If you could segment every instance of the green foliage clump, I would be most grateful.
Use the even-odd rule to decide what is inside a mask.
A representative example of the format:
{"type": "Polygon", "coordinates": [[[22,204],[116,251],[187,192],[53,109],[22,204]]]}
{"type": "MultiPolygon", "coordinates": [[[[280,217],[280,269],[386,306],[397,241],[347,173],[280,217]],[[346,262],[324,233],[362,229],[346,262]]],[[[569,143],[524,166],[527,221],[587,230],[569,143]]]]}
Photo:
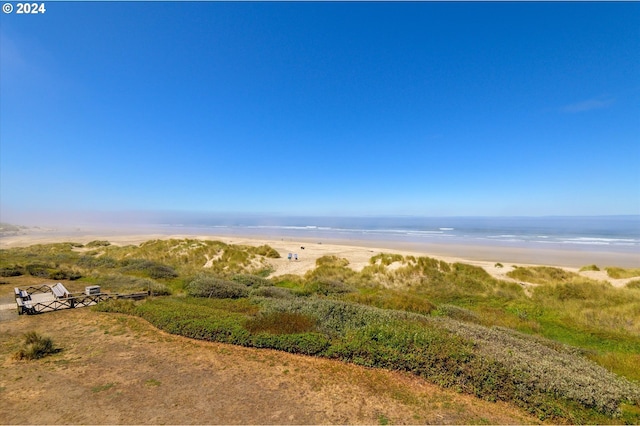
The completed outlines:
{"type": "Polygon", "coordinates": [[[306,355],[318,355],[325,351],[330,345],[330,341],[323,334],[310,332],[305,333],[287,334],[281,334],[277,335],[265,333],[258,334],[251,337],[251,346],[259,348],[268,348],[306,355]]]}
{"type": "Polygon", "coordinates": [[[266,286],[264,287],[259,287],[255,289],[250,292],[250,296],[254,297],[277,298],[285,299],[292,298],[296,297],[290,289],[272,286],[266,286]]]}
{"type": "Polygon", "coordinates": [[[231,277],[231,280],[237,283],[242,284],[246,286],[256,288],[266,286],[273,286],[273,283],[269,280],[265,278],[259,276],[247,274],[236,274],[231,277]]]}
{"type": "Polygon", "coordinates": [[[256,254],[262,256],[269,258],[273,258],[276,259],[281,257],[278,251],[267,245],[262,245],[252,249],[251,251],[256,254]]]}
{"type": "Polygon", "coordinates": [[[252,333],[287,334],[296,334],[315,331],[316,327],[316,319],[304,314],[293,312],[269,312],[255,317],[245,323],[245,328],[252,333]]]}
{"type": "Polygon", "coordinates": [[[640,290],[640,280],[632,280],[627,283],[625,287],[629,289],[633,289],[640,290]]]}
{"type": "Polygon", "coordinates": [[[110,299],[105,301],[91,307],[94,310],[100,312],[117,313],[121,313],[128,314],[132,315],[136,313],[136,302],[130,299],[110,299]]]}
{"type": "Polygon", "coordinates": [[[107,268],[109,269],[116,268],[119,264],[116,259],[108,256],[101,256],[97,257],[85,255],[79,258],[77,262],[78,266],[89,269],[100,268],[107,268]]]}
{"type": "Polygon", "coordinates": [[[206,275],[199,275],[186,286],[187,294],[195,297],[218,298],[238,298],[247,297],[249,294],[249,290],[247,286],[236,282],[223,279],[218,277],[206,275]]]}
{"type": "Polygon", "coordinates": [[[318,294],[326,296],[353,292],[354,289],[340,281],[335,279],[321,277],[305,285],[301,293],[306,295],[313,294],[318,294]]]}
{"type": "Polygon", "coordinates": [[[34,263],[32,264],[28,264],[26,267],[27,272],[32,276],[42,278],[49,278],[50,269],[49,265],[34,263]]]}
{"type": "Polygon", "coordinates": [[[317,267],[325,266],[334,267],[345,267],[349,265],[349,261],[345,258],[340,258],[334,255],[325,255],[318,258],[315,263],[317,267]]]}
{"type": "Polygon", "coordinates": [[[640,277],[640,268],[631,268],[609,267],[605,267],[606,270],[609,277],[616,279],[640,277]]]}
{"type": "Polygon", "coordinates": [[[106,275],[100,275],[92,279],[91,283],[101,286],[103,290],[105,290],[117,293],[137,292],[150,291],[154,295],[158,296],[171,294],[171,291],[166,284],[158,282],[150,278],[136,277],[120,274],[108,274],[106,275]]]}
{"type": "Polygon", "coordinates": [[[475,324],[450,321],[444,321],[444,327],[457,335],[474,342],[479,353],[502,364],[518,378],[515,389],[519,396],[516,402],[525,402],[535,399],[535,392],[577,402],[584,407],[591,408],[611,416],[619,415],[620,402],[640,403],[640,387],[575,354],[575,350],[552,342],[542,345],[543,339],[528,336],[509,329],[499,328],[488,328],[475,324]]]}
{"type": "Polygon", "coordinates": [[[346,329],[363,327],[370,322],[378,319],[389,320],[396,319],[417,318],[415,314],[400,311],[384,310],[373,307],[347,302],[316,297],[308,298],[280,299],[261,299],[260,302],[263,312],[296,312],[317,319],[318,330],[329,335],[337,335],[343,333],[346,329]]]}
{"type": "Polygon", "coordinates": [[[28,360],[39,359],[51,354],[53,354],[59,351],[59,349],[55,348],[53,341],[50,337],[43,336],[34,331],[26,333],[24,337],[24,343],[20,349],[14,354],[15,359],[24,359],[28,360]]]}
{"type": "Polygon", "coordinates": [[[138,282],[144,286],[146,282],[146,286],[151,296],[167,296],[172,294],[171,289],[165,284],[151,279],[144,278],[138,282]]]}
{"type": "Polygon", "coordinates": [[[442,316],[457,320],[459,321],[477,323],[481,323],[481,319],[478,314],[468,309],[462,308],[461,307],[449,304],[443,304],[439,306],[435,312],[435,315],[442,316]]]}
{"type": "Polygon", "coordinates": [[[150,260],[133,258],[131,259],[126,259],[120,262],[122,266],[121,270],[124,272],[139,272],[151,278],[157,279],[168,278],[174,278],[178,276],[178,274],[172,267],[150,260]]]}
{"type": "Polygon", "coordinates": [[[559,282],[565,282],[575,278],[579,278],[579,275],[572,272],[566,271],[560,268],[541,266],[537,266],[535,267],[517,267],[513,270],[508,272],[507,276],[514,279],[536,284],[551,284],[559,282]]]}
{"type": "Polygon", "coordinates": [[[106,247],[111,245],[112,244],[108,241],[104,240],[95,240],[86,244],[85,247],[89,248],[98,247],[106,247]]]}
{"type": "Polygon", "coordinates": [[[379,290],[354,293],[350,294],[345,297],[346,300],[365,305],[373,306],[384,309],[398,310],[423,314],[429,314],[435,309],[435,305],[426,298],[417,294],[404,291],[394,290],[390,289],[386,290],[379,290]]]}
{"type": "Polygon", "coordinates": [[[26,268],[27,272],[32,276],[40,278],[43,278],[55,280],[63,280],[67,279],[72,280],[76,280],[82,277],[82,276],[79,272],[55,267],[45,264],[35,263],[27,264],[26,268]]]}
{"type": "Polygon", "coordinates": [[[381,253],[370,258],[370,264],[373,265],[379,264],[384,266],[388,266],[396,262],[404,262],[404,256],[397,254],[381,253]]]}
{"type": "MultiPolygon", "coordinates": [[[[248,314],[254,313],[256,309],[250,304],[244,303],[227,303],[237,301],[229,299],[225,300],[190,298],[185,300],[166,298],[158,298],[144,302],[136,307],[136,314],[142,317],[161,329],[167,332],[197,339],[235,344],[245,346],[249,345],[249,333],[243,326],[248,314]],[[209,302],[223,302],[222,304],[209,302]]],[[[240,302],[247,299],[239,299],[240,302]]]]}
{"type": "Polygon", "coordinates": [[[587,271],[600,271],[600,269],[597,265],[593,264],[592,265],[588,265],[580,268],[579,270],[580,272],[587,271]]]}
{"type": "Polygon", "coordinates": [[[0,270],[0,277],[12,277],[24,275],[24,268],[21,267],[16,265],[12,265],[12,266],[1,267],[0,270]]]}

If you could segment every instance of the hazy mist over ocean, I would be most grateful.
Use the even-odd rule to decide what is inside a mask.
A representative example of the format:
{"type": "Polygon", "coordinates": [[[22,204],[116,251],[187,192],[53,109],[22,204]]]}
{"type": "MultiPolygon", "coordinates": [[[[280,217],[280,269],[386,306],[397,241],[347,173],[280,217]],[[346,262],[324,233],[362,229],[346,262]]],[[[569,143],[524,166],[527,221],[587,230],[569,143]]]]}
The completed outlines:
{"type": "Polygon", "coordinates": [[[579,250],[587,250],[640,253],[640,215],[600,216],[497,217],[432,217],[398,216],[344,217],[334,216],[299,216],[190,212],[139,212],[63,213],[32,216],[11,217],[11,223],[33,226],[43,226],[78,229],[84,228],[95,229],[108,228],[111,232],[136,230],[157,232],[166,234],[223,235],[240,235],[279,238],[331,239],[361,241],[386,241],[414,243],[442,243],[488,245],[541,248],[569,248],[579,250]]]}

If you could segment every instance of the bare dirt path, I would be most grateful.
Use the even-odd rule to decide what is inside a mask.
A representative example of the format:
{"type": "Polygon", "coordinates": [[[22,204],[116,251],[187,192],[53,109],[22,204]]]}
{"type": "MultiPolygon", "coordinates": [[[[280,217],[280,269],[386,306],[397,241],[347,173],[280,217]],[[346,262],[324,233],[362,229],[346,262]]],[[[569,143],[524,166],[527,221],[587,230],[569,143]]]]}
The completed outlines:
{"type": "Polygon", "coordinates": [[[0,323],[0,424],[366,424],[404,424],[535,423],[536,419],[507,404],[488,402],[439,388],[411,375],[359,367],[329,360],[192,340],[163,333],[139,318],[95,312],[87,307],[32,316],[16,316],[0,323]],[[34,361],[17,361],[11,357],[21,344],[23,333],[33,330],[49,335],[63,351],[47,358],[34,361]]]}

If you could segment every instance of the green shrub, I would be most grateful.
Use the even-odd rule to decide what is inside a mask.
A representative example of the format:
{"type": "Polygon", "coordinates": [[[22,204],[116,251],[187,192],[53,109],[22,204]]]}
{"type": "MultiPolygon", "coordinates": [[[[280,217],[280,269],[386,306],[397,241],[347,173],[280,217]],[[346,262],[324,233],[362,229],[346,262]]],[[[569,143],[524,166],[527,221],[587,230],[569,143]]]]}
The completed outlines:
{"type": "Polygon", "coordinates": [[[348,329],[361,328],[372,321],[414,318],[425,318],[418,315],[406,312],[387,310],[353,303],[320,298],[313,296],[309,298],[279,299],[259,299],[263,312],[297,312],[316,319],[318,323],[318,329],[329,335],[341,334],[348,329]]]}
{"type": "Polygon", "coordinates": [[[153,261],[145,259],[126,259],[121,262],[123,272],[140,272],[151,278],[157,279],[166,278],[174,278],[178,276],[178,274],[172,267],[153,261]]]}
{"type": "Polygon", "coordinates": [[[24,270],[22,267],[18,266],[7,266],[9,267],[4,267],[0,268],[0,277],[11,277],[20,276],[24,274],[24,270]]]}
{"type": "Polygon", "coordinates": [[[79,272],[67,270],[50,266],[45,264],[34,263],[26,265],[26,269],[29,274],[35,277],[56,280],[76,280],[82,277],[82,276],[79,272]]]}
{"type": "Polygon", "coordinates": [[[242,325],[246,320],[248,315],[254,315],[257,308],[245,299],[234,300],[230,299],[182,299],[159,298],[148,300],[136,307],[136,313],[159,328],[167,332],[198,339],[250,346],[250,334],[242,325]]]}
{"type": "Polygon", "coordinates": [[[611,285],[605,282],[598,282],[585,279],[579,279],[571,282],[542,285],[537,287],[533,290],[536,297],[549,297],[560,301],[577,300],[584,300],[591,299],[594,295],[601,294],[606,291],[612,289],[611,285]]]}
{"type": "Polygon", "coordinates": [[[136,302],[132,300],[128,299],[109,299],[105,301],[92,306],[92,309],[99,312],[120,313],[131,314],[135,314],[136,302]]]}
{"type": "Polygon", "coordinates": [[[149,291],[154,296],[164,296],[172,294],[172,291],[167,284],[149,278],[137,277],[119,274],[108,274],[106,275],[100,275],[92,277],[90,281],[92,284],[101,286],[103,290],[110,292],[118,293],[145,292],[149,291]]]}
{"type": "Polygon", "coordinates": [[[104,240],[95,240],[86,244],[85,247],[106,247],[111,245],[112,244],[108,241],[104,240]]]}
{"type": "Polygon", "coordinates": [[[278,298],[284,299],[297,297],[289,289],[278,287],[270,286],[268,287],[259,287],[255,289],[250,292],[250,296],[255,297],[278,298]]]}
{"type": "Polygon", "coordinates": [[[441,304],[435,312],[436,316],[443,316],[451,318],[457,320],[466,322],[479,323],[481,322],[480,317],[474,312],[454,305],[446,304],[441,304]]]}
{"type": "Polygon", "coordinates": [[[577,402],[584,407],[591,408],[611,416],[619,415],[620,403],[625,401],[640,402],[640,388],[627,380],[621,378],[577,354],[575,349],[549,341],[545,344],[543,339],[526,335],[509,329],[496,327],[490,328],[475,324],[449,320],[441,317],[443,327],[453,333],[475,343],[476,352],[480,355],[496,361],[505,367],[512,378],[508,380],[514,388],[515,393],[511,398],[520,405],[530,406],[537,400],[536,394],[549,396],[577,402]]]}
{"type": "Polygon", "coordinates": [[[25,341],[21,348],[13,355],[17,359],[26,359],[28,360],[39,359],[59,351],[54,345],[52,339],[41,335],[34,331],[25,333],[24,337],[25,341]]]}
{"type": "Polygon", "coordinates": [[[361,293],[353,293],[345,296],[345,300],[365,305],[373,306],[384,309],[398,310],[423,314],[429,314],[435,309],[435,305],[429,301],[426,297],[405,291],[385,289],[373,292],[361,293]]]}
{"type": "Polygon", "coordinates": [[[588,265],[583,267],[579,269],[580,272],[587,271],[600,271],[600,269],[597,265],[593,264],[592,265],[588,265]]]}
{"type": "Polygon", "coordinates": [[[192,281],[186,286],[187,294],[196,297],[219,298],[236,298],[247,297],[249,294],[249,290],[245,285],[223,279],[216,277],[204,275],[200,275],[192,281]]]}
{"type": "Polygon", "coordinates": [[[265,278],[256,275],[242,274],[236,274],[231,277],[231,280],[240,284],[246,285],[246,286],[255,288],[265,286],[273,286],[273,283],[269,280],[265,278]]]}
{"type": "Polygon", "coordinates": [[[627,283],[625,287],[629,289],[635,289],[640,290],[640,280],[632,280],[627,283]]]}
{"type": "Polygon", "coordinates": [[[609,277],[616,279],[639,277],[640,275],[640,268],[629,268],[609,267],[605,267],[606,270],[609,277]]]}
{"type": "Polygon", "coordinates": [[[312,294],[312,293],[324,295],[326,296],[347,293],[355,291],[352,287],[345,285],[342,281],[322,277],[310,283],[304,285],[304,292],[307,294],[312,294]]]}
{"type": "Polygon", "coordinates": [[[330,345],[330,341],[323,335],[319,333],[280,334],[278,335],[262,333],[251,337],[251,346],[261,348],[269,348],[294,353],[309,355],[316,355],[321,353],[327,349],[330,345]]]}
{"type": "Polygon", "coordinates": [[[114,268],[118,266],[118,262],[114,258],[107,256],[102,256],[96,257],[85,255],[78,258],[77,265],[84,268],[114,268]]]}
{"type": "Polygon", "coordinates": [[[269,258],[279,258],[281,257],[278,251],[267,245],[263,245],[256,247],[253,251],[255,254],[263,256],[269,258]]]}
{"type": "Polygon", "coordinates": [[[146,286],[147,290],[149,291],[151,296],[166,296],[171,294],[171,291],[167,285],[163,283],[160,283],[152,279],[143,278],[138,281],[139,286],[146,286]]]}
{"type": "Polygon", "coordinates": [[[404,262],[404,256],[397,254],[381,253],[372,257],[371,257],[369,261],[371,265],[379,264],[383,266],[388,266],[396,262],[404,262]]]}
{"type": "Polygon", "coordinates": [[[334,255],[325,255],[318,258],[315,263],[317,267],[324,266],[341,267],[345,267],[349,265],[349,261],[345,258],[340,258],[334,255]]]}
{"type": "Polygon", "coordinates": [[[565,282],[575,278],[579,278],[579,275],[562,269],[553,267],[540,266],[538,267],[518,267],[513,270],[508,272],[507,275],[511,278],[518,280],[536,284],[547,284],[552,283],[565,282]]]}
{"type": "Polygon", "coordinates": [[[33,264],[28,264],[26,267],[27,272],[32,276],[42,278],[49,278],[49,269],[50,269],[49,265],[35,263],[33,264]]]}
{"type": "Polygon", "coordinates": [[[307,315],[294,312],[268,312],[270,313],[261,314],[250,320],[245,324],[245,328],[252,333],[287,334],[296,334],[315,331],[317,320],[307,315]]]}

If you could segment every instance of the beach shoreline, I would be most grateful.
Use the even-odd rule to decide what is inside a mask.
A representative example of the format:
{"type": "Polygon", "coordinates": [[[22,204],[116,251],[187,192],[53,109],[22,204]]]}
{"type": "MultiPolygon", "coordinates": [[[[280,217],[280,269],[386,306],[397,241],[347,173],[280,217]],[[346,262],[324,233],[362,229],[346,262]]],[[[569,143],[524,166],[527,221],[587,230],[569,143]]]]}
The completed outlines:
{"type": "Polygon", "coordinates": [[[355,253],[365,254],[370,257],[381,252],[397,253],[407,255],[432,257],[451,262],[461,262],[474,264],[493,265],[497,263],[523,266],[534,265],[553,266],[576,270],[584,266],[594,264],[602,268],[609,266],[626,267],[640,267],[640,254],[633,252],[600,251],[578,248],[551,248],[529,247],[507,243],[447,242],[417,242],[386,239],[360,238],[322,238],[301,235],[295,236],[272,233],[240,232],[236,229],[231,231],[213,228],[207,232],[203,229],[182,229],[150,227],[120,228],[59,228],[55,229],[29,228],[13,234],[0,235],[0,249],[69,241],[83,244],[95,240],[107,240],[114,244],[120,245],[139,244],[145,241],[156,239],[180,239],[187,238],[217,240],[230,244],[260,245],[267,244],[275,248],[285,257],[288,252],[297,253],[301,260],[306,257],[324,254],[355,253]]]}

